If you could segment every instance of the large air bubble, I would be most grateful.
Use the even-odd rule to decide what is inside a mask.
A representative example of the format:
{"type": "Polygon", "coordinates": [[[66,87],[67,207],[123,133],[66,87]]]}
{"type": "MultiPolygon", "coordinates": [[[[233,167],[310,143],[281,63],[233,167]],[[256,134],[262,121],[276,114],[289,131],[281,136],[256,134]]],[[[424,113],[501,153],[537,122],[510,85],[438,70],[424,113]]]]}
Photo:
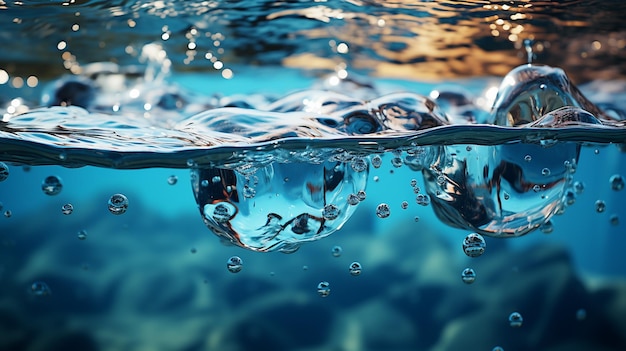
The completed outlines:
{"type": "Polygon", "coordinates": [[[327,161],[320,164],[298,163],[281,163],[275,162],[256,168],[241,167],[233,169],[217,168],[192,170],[192,187],[203,219],[208,228],[221,238],[235,245],[256,251],[271,251],[294,252],[303,242],[314,241],[327,236],[339,229],[349,218],[357,207],[348,201],[350,195],[365,189],[368,171],[354,171],[349,162],[335,162],[327,161]],[[202,182],[206,180],[217,179],[219,176],[219,182],[202,182]],[[255,196],[244,196],[253,190],[255,196]],[[329,208],[333,210],[329,217],[329,208]]]}

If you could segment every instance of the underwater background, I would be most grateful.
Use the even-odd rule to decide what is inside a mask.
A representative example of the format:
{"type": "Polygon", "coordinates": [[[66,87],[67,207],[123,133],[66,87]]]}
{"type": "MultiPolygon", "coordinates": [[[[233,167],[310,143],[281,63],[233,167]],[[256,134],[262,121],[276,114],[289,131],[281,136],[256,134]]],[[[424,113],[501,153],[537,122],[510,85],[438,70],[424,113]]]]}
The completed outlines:
{"type": "Polygon", "coordinates": [[[626,5],[615,1],[0,1],[0,350],[616,350],[626,350],[626,249],[624,195],[626,126],[626,31],[622,18],[626,5]]]}

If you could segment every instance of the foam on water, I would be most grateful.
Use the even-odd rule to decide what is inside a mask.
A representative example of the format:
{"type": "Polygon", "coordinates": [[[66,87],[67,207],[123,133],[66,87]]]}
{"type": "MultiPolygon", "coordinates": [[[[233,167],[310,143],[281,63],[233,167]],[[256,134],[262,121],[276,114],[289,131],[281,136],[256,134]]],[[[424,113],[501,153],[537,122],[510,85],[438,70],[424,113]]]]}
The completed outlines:
{"type": "MultiPolygon", "coordinates": [[[[94,64],[83,76],[59,79],[44,95],[45,108],[7,106],[0,124],[0,159],[7,163],[35,165],[56,164],[74,168],[87,165],[124,169],[158,167],[191,168],[192,189],[206,227],[227,242],[253,250],[293,252],[304,242],[321,239],[341,228],[358,206],[358,194],[365,194],[369,166],[381,167],[383,154],[390,153],[389,169],[405,167],[423,175],[424,189],[414,187],[417,204],[430,205],[444,223],[490,236],[504,237],[524,235],[548,223],[553,215],[563,210],[573,190],[572,175],[576,169],[582,143],[625,143],[624,112],[614,106],[607,113],[586,98],[559,68],[529,64],[513,69],[502,81],[491,110],[480,107],[476,99],[457,90],[439,90],[427,97],[405,90],[362,99],[377,92],[373,85],[343,79],[333,89],[300,91],[277,99],[261,95],[226,98],[192,95],[170,85],[165,78],[163,62],[152,60],[142,79],[133,71],[109,64],[94,64]]],[[[389,216],[389,205],[381,203],[377,216],[389,216]]],[[[159,47],[147,46],[148,55],[159,47]]]]}

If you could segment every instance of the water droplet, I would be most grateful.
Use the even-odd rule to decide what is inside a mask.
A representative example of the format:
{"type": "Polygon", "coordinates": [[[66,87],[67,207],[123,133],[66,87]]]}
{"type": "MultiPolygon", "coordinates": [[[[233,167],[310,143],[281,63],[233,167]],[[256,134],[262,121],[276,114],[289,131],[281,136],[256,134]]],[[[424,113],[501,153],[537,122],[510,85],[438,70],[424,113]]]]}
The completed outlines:
{"type": "Polygon", "coordinates": [[[416,197],[416,203],[421,206],[428,206],[430,203],[430,196],[426,194],[418,194],[416,197]]]}
{"type": "Polygon", "coordinates": [[[617,191],[624,189],[625,183],[624,179],[621,175],[617,174],[611,176],[609,180],[611,185],[612,190],[617,191]]]}
{"type": "Polygon", "coordinates": [[[87,237],[87,231],[85,230],[80,230],[77,235],[78,239],[81,240],[85,240],[87,237]]]}
{"type": "Polygon", "coordinates": [[[330,294],[330,285],[328,282],[324,281],[323,281],[318,284],[317,289],[318,294],[322,297],[328,297],[330,294]]]}
{"type": "Polygon", "coordinates": [[[524,156],[524,161],[529,162],[533,161],[532,160],[532,156],[527,154],[527,155],[524,156]]]}
{"type": "Polygon", "coordinates": [[[463,250],[466,255],[470,257],[477,257],[482,255],[485,251],[486,243],[484,239],[480,234],[476,233],[471,233],[465,237],[462,244],[463,250]]]}
{"type": "Polygon", "coordinates": [[[595,203],[595,208],[598,213],[601,213],[605,211],[606,207],[606,205],[604,201],[602,200],[597,200],[595,203]]]}
{"type": "Polygon", "coordinates": [[[0,162],[0,182],[5,181],[8,177],[10,173],[9,171],[9,167],[3,162],[0,162]]]}
{"type": "Polygon", "coordinates": [[[336,206],[332,204],[330,204],[325,206],[322,212],[322,216],[326,219],[329,220],[333,220],[337,218],[340,214],[340,209],[336,206]]]}
{"type": "Polygon", "coordinates": [[[517,328],[522,326],[523,320],[522,316],[521,314],[517,312],[514,312],[509,315],[509,323],[511,327],[517,328]]]}
{"type": "Polygon", "coordinates": [[[357,197],[358,197],[360,201],[362,201],[366,199],[366,192],[363,190],[359,190],[357,193],[357,197]]]}
{"type": "Polygon", "coordinates": [[[378,155],[374,155],[371,160],[372,166],[375,168],[380,168],[382,164],[382,158],[378,155]]]}
{"type": "Polygon", "coordinates": [[[467,284],[471,284],[475,281],[476,277],[476,275],[475,271],[471,268],[465,268],[462,272],[461,277],[463,282],[467,284]]]}
{"type": "Polygon", "coordinates": [[[580,321],[585,320],[587,315],[587,313],[585,309],[581,308],[576,311],[576,319],[580,321]]]}
{"type": "Polygon", "coordinates": [[[355,157],[351,162],[351,168],[356,172],[362,172],[366,170],[367,170],[367,164],[366,160],[362,157],[355,157]]]}
{"type": "Polygon", "coordinates": [[[352,276],[356,276],[360,275],[362,271],[362,267],[360,263],[355,261],[356,262],[352,262],[349,266],[349,272],[352,276]]]}
{"type": "Polygon", "coordinates": [[[407,209],[409,205],[410,204],[406,201],[402,201],[401,206],[402,209],[407,209]]]}
{"type": "Polygon", "coordinates": [[[390,213],[390,209],[388,205],[386,203],[382,203],[378,205],[376,209],[376,215],[380,218],[385,218],[389,217],[390,213]]]}
{"type": "Polygon", "coordinates": [[[359,197],[355,194],[349,194],[347,198],[347,200],[348,204],[353,206],[357,205],[360,201],[359,197]]]}
{"type": "Polygon", "coordinates": [[[43,181],[41,186],[44,193],[51,196],[56,195],[60,193],[63,187],[60,177],[56,176],[48,176],[43,181]]]}
{"type": "Polygon", "coordinates": [[[243,267],[243,263],[242,259],[238,256],[233,256],[228,259],[227,264],[227,268],[229,272],[233,273],[237,273],[241,271],[243,267]]]}
{"type": "Polygon", "coordinates": [[[332,246],[331,252],[334,258],[335,257],[340,257],[342,253],[343,250],[342,250],[341,246],[334,246],[333,248],[332,246]]]}
{"type": "Polygon", "coordinates": [[[64,215],[69,215],[73,213],[73,205],[69,203],[67,203],[62,206],[61,210],[64,215]]]}
{"type": "Polygon", "coordinates": [[[10,210],[6,210],[4,213],[4,215],[6,218],[10,218],[12,215],[12,211],[10,210]]]}
{"type": "Polygon", "coordinates": [[[109,198],[108,203],[108,208],[111,213],[115,215],[119,215],[124,214],[127,210],[129,204],[128,200],[126,196],[122,194],[114,194],[109,198]]]}
{"type": "Polygon", "coordinates": [[[611,225],[616,226],[620,225],[619,224],[619,218],[617,214],[612,214],[609,220],[611,225]]]}
{"type": "Polygon", "coordinates": [[[174,185],[176,184],[178,180],[176,175],[172,175],[168,177],[167,181],[169,185],[174,185]]]}
{"type": "Polygon", "coordinates": [[[46,283],[41,281],[36,281],[31,284],[31,293],[36,296],[40,297],[47,296],[51,294],[51,290],[50,289],[46,283]]]}
{"type": "Polygon", "coordinates": [[[543,176],[549,176],[551,173],[550,169],[548,168],[543,168],[541,172],[543,176]]]}
{"type": "Polygon", "coordinates": [[[549,220],[540,226],[540,230],[545,234],[549,234],[553,232],[554,228],[553,223],[551,220],[549,220]]]}

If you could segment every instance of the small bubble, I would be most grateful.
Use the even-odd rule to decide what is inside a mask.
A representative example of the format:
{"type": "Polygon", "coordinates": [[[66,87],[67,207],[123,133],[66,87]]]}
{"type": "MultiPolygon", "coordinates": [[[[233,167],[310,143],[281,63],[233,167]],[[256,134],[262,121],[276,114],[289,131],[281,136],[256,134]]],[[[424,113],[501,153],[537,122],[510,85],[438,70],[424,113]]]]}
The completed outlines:
{"type": "Polygon", "coordinates": [[[430,203],[430,199],[429,195],[425,194],[418,194],[416,197],[416,203],[421,206],[428,206],[430,203]]]}
{"type": "Polygon", "coordinates": [[[549,234],[553,232],[554,228],[553,223],[551,220],[549,220],[540,226],[540,230],[545,234],[549,234]]]}
{"type": "Polygon", "coordinates": [[[333,246],[331,250],[333,257],[340,257],[342,253],[343,250],[342,250],[341,246],[333,246]]]}
{"type": "Polygon", "coordinates": [[[36,296],[40,297],[47,296],[51,294],[51,290],[50,289],[46,283],[41,281],[36,281],[31,284],[31,293],[36,296]]]}
{"type": "Polygon", "coordinates": [[[62,152],[62,153],[59,154],[59,158],[61,161],[65,161],[67,158],[67,154],[62,152]]]}
{"type": "Polygon", "coordinates": [[[620,225],[619,224],[619,218],[617,214],[612,214],[609,220],[611,225],[616,226],[620,225]]]}
{"type": "Polygon", "coordinates": [[[73,213],[73,205],[69,203],[67,203],[62,206],[61,210],[64,215],[69,215],[73,213]]]}
{"type": "Polygon", "coordinates": [[[114,194],[109,198],[108,203],[108,208],[111,213],[115,215],[119,215],[124,214],[127,210],[129,203],[129,202],[126,196],[122,194],[114,194]]]}
{"type": "Polygon", "coordinates": [[[61,181],[60,177],[56,176],[47,176],[42,183],[41,188],[42,186],[42,191],[47,195],[51,196],[56,195],[60,193],[63,187],[62,181],[61,181]]]}
{"type": "Polygon", "coordinates": [[[87,231],[85,230],[80,230],[77,235],[78,239],[81,240],[85,240],[87,237],[87,231]]]}
{"type": "Polygon", "coordinates": [[[175,185],[177,183],[178,179],[176,175],[172,175],[168,177],[167,181],[169,185],[175,185]]]}
{"type": "Polygon", "coordinates": [[[445,184],[446,180],[444,176],[442,175],[438,175],[440,176],[437,176],[436,180],[437,184],[441,186],[445,184]]]}
{"type": "Polygon", "coordinates": [[[10,210],[6,210],[4,213],[4,215],[6,218],[10,218],[12,215],[12,211],[10,210]]]}
{"type": "Polygon", "coordinates": [[[402,158],[398,157],[395,157],[391,159],[392,166],[396,168],[397,168],[401,167],[403,163],[402,158]]]}
{"type": "Polygon", "coordinates": [[[466,151],[469,152],[472,150],[472,146],[468,146],[470,145],[466,146],[466,151]]]}
{"type": "Polygon", "coordinates": [[[420,217],[419,216],[415,216],[414,218],[414,222],[419,222],[420,221],[420,217]]]}
{"type": "Polygon", "coordinates": [[[612,176],[611,176],[609,180],[611,185],[612,190],[617,191],[624,189],[625,183],[624,179],[621,175],[617,174],[616,174],[612,176]]]}
{"type": "Polygon", "coordinates": [[[585,309],[581,308],[576,311],[576,319],[580,321],[585,320],[587,316],[587,313],[585,309]]]}
{"type": "Polygon", "coordinates": [[[305,271],[306,271],[310,268],[306,265],[303,265],[302,269],[305,271]]]}
{"type": "Polygon", "coordinates": [[[324,281],[323,281],[318,284],[317,289],[318,294],[322,297],[328,297],[330,294],[330,285],[328,282],[324,281]]]}
{"type": "Polygon", "coordinates": [[[529,162],[533,161],[532,160],[532,156],[530,155],[525,155],[524,157],[524,161],[529,162]]]}
{"type": "Polygon", "coordinates": [[[197,164],[196,163],[193,159],[189,159],[186,161],[186,165],[189,167],[193,167],[197,164]]]}
{"type": "Polygon", "coordinates": [[[209,183],[209,181],[205,179],[201,181],[200,185],[203,187],[208,187],[209,183]]]}
{"type": "Polygon", "coordinates": [[[471,233],[465,237],[462,244],[463,250],[466,255],[470,257],[477,257],[482,255],[485,251],[486,243],[484,239],[480,234],[476,233],[471,233]]]}
{"type": "Polygon", "coordinates": [[[382,203],[378,205],[376,209],[376,215],[380,218],[385,218],[389,217],[390,213],[390,209],[388,205],[386,203],[382,203]]]}
{"type": "Polygon", "coordinates": [[[583,182],[581,181],[577,181],[573,183],[573,188],[576,194],[580,194],[583,193],[585,186],[583,182]]]}
{"type": "Polygon", "coordinates": [[[467,284],[472,284],[475,280],[476,279],[476,275],[475,271],[471,268],[466,268],[462,271],[461,278],[462,276],[462,281],[467,284]]]}
{"type": "Polygon", "coordinates": [[[508,200],[510,199],[510,195],[506,192],[503,192],[503,196],[504,200],[508,200]]]}
{"type": "Polygon", "coordinates": [[[511,327],[518,328],[522,326],[523,320],[522,316],[521,314],[517,312],[514,312],[509,315],[509,323],[511,327]]]}
{"type": "Polygon", "coordinates": [[[212,177],[211,181],[213,184],[217,184],[221,182],[221,177],[216,175],[217,176],[212,177]]]}
{"type": "Polygon", "coordinates": [[[360,201],[359,197],[355,194],[349,194],[347,198],[347,200],[348,204],[353,206],[357,205],[360,201]]]}
{"type": "Polygon", "coordinates": [[[336,219],[339,215],[340,213],[340,209],[336,206],[332,204],[329,204],[324,207],[322,214],[323,217],[328,220],[332,220],[336,219]]]}
{"type": "Polygon", "coordinates": [[[357,197],[358,197],[360,201],[362,201],[366,199],[366,192],[363,190],[359,190],[357,193],[357,197]]]}
{"type": "Polygon", "coordinates": [[[415,179],[411,179],[410,183],[411,187],[415,188],[417,185],[417,180],[415,179]]]}
{"type": "Polygon", "coordinates": [[[374,176],[373,179],[374,182],[378,182],[379,180],[379,176],[374,176]]]}
{"type": "Polygon", "coordinates": [[[574,204],[576,201],[576,194],[575,192],[571,190],[567,190],[564,195],[563,200],[563,201],[566,206],[570,206],[574,204]]]}
{"type": "Polygon", "coordinates": [[[549,176],[551,173],[550,169],[548,168],[543,168],[541,172],[543,176],[549,176]]]}
{"type": "Polygon", "coordinates": [[[541,186],[537,184],[536,183],[533,187],[533,191],[536,192],[540,192],[541,190],[541,186]]]}
{"type": "Polygon", "coordinates": [[[409,205],[410,204],[406,201],[402,201],[401,206],[402,209],[407,209],[409,205]]]}
{"type": "Polygon", "coordinates": [[[375,168],[380,168],[382,164],[382,158],[378,155],[374,155],[371,160],[372,166],[375,168]]]}
{"type": "Polygon", "coordinates": [[[238,256],[233,256],[228,259],[227,264],[227,268],[229,272],[233,273],[237,273],[241,271],[243,267],[243,263],[242,259],[238,256]]]}
{"type": "Polygon", "coordinates": [[[362,172],[366,170],[367,170],[367,164],[364,158],[360,157],[355,157],[351,162],[351,168],[356,172],[362,172]]]}
{"type": "Polygon", "coordinates": [[[5,181],[8,177],[10,173],[9,171],[9,167],[3,162],[0,162],[0,182],[5,181]]]}
{"type": "Polygon", "coordinates": [[[606,205],[604,201],[602,200],[597,200],[595,203],[595,208],[596,212],[601,213],[605,211],[606,207],[606,205]]]}
{"type": "Polygon", "coordinates": [[[600,150],[599,149],[595,149],[594,152],[594,154],[598,155],[600,152],[600,150]]]}
{"type": "Polygon", "coordinates": [[[362,270],[362,267],[360,263],[355,261],[350,264],[348,270],[349,268],[349,273],[353,276],[357,276],[361,274],[362,270]]]}

